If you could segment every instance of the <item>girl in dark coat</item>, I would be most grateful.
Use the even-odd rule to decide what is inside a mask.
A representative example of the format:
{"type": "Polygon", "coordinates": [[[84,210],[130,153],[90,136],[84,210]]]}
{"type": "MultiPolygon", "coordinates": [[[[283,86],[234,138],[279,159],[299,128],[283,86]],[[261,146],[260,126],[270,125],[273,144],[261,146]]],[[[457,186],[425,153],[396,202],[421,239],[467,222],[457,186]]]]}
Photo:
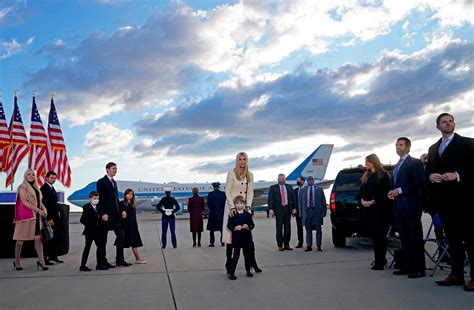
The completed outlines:
{"type": "Polygon", "coordinates": [[[198,195],[198,191],[197,187],[192,189],[193,197],[189,198],[188,203],[188,211],[190,215],[190,231],[192,232],[193,242],[193,247],[196,247],[196,234],[198,238],[198,242],[197,246],[201,248],[201,234],[203,230],[203,213],[205,206],[204,202],[204,198],[203,198],[198,195]]]}
{"type": "Polygon", "coordinates": [[[365,161],[366,170],[362,177],[362,184],[359,193],[356,198],[361,206],[361,221],[367,228],[372,237],[374,253],[374,264],[371,270],[381,270],[385,268],[387,261],[385,256],[387,251],[387,234],[392,218],[393,211],[391,202],[386,195],[390,190],[389,175],[384,169],[377,155],[372,154],[366,157],[365,161]]]}
{"type": "Polygon", "coordinates": [[[124,199],[125,200],[121,201],[122,206],[122,210],[126,211],[127,215],[125,219],[123,219],[124,237],[124,248],[128,248],[131,247],[136,260],[135,263],[138,264],[145,264],[148,262],[142,259],[141,259],[138,248],[143,246],[143,245],[138,228],[136,213],[135,197],[133,189],[126,189],[124,195],[124,199]]]}

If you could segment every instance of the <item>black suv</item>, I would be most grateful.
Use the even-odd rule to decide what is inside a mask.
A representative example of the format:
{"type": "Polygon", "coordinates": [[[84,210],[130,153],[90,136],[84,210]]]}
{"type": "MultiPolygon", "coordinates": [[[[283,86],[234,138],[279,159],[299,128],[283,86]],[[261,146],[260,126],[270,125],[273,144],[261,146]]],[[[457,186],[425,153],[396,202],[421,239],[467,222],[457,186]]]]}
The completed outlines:
{"type": "MultiPolygon", "coordinates": [[[[361,184],[361,178],[364,172],[365,167],[359,166],[360,167],[341,170],[334,181],[330,197],[330,215],[332,226],[332,237],[334,246],[338,247],[342,247],[346,245],[346,237],[351,237],[354,233],[358,236],[368,236],[367,228],[362,225],[360,221],[360,213],[359,206],[355,199],[355,198],[359,191],[361,184]]],[[[394,169],[392,165],[383,167],[388,172],[390,172],[394,169]]]]}

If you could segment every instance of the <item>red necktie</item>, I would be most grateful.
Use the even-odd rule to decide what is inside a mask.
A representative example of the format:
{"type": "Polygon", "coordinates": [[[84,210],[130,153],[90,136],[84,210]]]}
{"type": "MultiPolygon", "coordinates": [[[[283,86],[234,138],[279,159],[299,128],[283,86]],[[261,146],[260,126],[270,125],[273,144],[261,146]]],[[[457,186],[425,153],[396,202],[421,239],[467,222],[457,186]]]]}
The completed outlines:
{"type": "Polygon", "coordinates": [[[281,193],[281,202],[283,209],[285,205],[285,193],[284,186],[282,186],[280,187],[281,193]]]}

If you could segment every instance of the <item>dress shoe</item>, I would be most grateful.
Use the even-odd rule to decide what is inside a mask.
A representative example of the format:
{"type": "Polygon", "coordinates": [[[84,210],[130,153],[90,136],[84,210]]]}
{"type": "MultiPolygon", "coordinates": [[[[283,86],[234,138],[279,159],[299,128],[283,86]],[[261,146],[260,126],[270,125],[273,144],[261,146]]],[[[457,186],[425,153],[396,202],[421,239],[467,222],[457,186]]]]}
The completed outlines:
{"type": "Polygon", "coordinates": [[[227,275],[228,279],[232,280],[236,280],[237,278],[235,275],[229,274],[227,275]]]}
{"type": "Polygon", "coordinates": [[[52,266],[50,265],[54,265],[54,263],[53,262],[49,260],[45,260],[45,265],[52,266]]]}
{"type": "Polygon", "coordinates": [[[65,262],[57,258],[50,258],[49,260],[56,263],[63,263],[65,262]]]}
{"type": "Polygon", "coordinates": [[[225,246],[225,243],[223,242],[221,242],[221,246],[225,246]]]}
{"type": "Polygon", "coordinates": [[[410,273],[408,276],[408,278],[413,279],[424,277],[426,276],[425,271],[417,271],[410,273]]]}
{"type": "Polygon", "coordinates": [[[193,243],[192,247],[196,247],[196,242],[193,242],[193,243]]]}
{"type": "Polygon", "coordinates": [[[131,265],[131,264],[128,263],[124,261],[120,262],[117,262],[116,265],[117,267],[124,266],[122,267],[127,267],[131,265]]]}
{"type": "Polygon", "coordinates": [[[307,252],[312,251],[312,247],[307,246],[304,251],[307,252]]]}
{"type": "Polygon", "coordinates": [[[404,268],[406,269],[401,269],[393,272],[394,275],[408,275],[412,273],[412,271],[408,269],[404,268]]]}
{"type": "Polygon", "coordinates": [[[449,276],[444,279],[444,280],[434,282],[440,286],[461,286],[465,284],[464,278],[460,278],[450,275],[449,276]]]}
{"type": "Polygon", "coordinates": [[[467,284],[463,287],[465,291],[474,291],[474,280],[471,280],[467,283],[469,284],[467,284]]]}
{"type": "Polygon", "coordinates": [[[214,247],[214,244],[210,244],[209,247],[214,247]]]}
{"type": "Polygon", "coordinates": [[[247,277],[253,277],[253,274],[249,271],[247,271],[246,274],[247,277]]]}
{"type": "Polygon", "coordinates": [[[289,246],[285,246],[284,249],[285,250],[293,251],[292,250],[294,249],[289,246]]]}
{"type": "Polygon", "coordinates": [[[278,247],[278,251],[284,251],[284,248],[282,247],[278,247]]]}
{"type": "Polygon", "coordinates": [[[375,262],[371,269],[372,270],[383,270],[387,268],[387,265],[388,263],[386,259],[385,262],[381,263],[377,262],[375,262]]]}
{"type": "Polygon", "coordinates": [[[254,266],[253,267],[254,271],[257,273],[261,273],[263,270],[256,265],[254,266]]]}
{"type": "Polygon", "coordinates": [[[109,263],[106,263],[105,265],[108,269],[112,268],[116,268],[114,267],[116,266],[109,263]]]}
{"type": "Polygon", "coordinates": [[[321,246],[317,247],[317,251],[322,252],[323,251],[321,247],[319,247],[321,246]]]}
{"type": "Polygon", "coordinates": [[[199,241],[198,243],[198,247],[201,247],[201,243],[199,241]]]}
{"type": "Polygon", "coordinates": [[[81,271],[88,272],[92,270],[88,267],[86,266],[80,266],[79,270],[81,271]]]}
{"type": "Polygon", "coordinates": [[[301,244],[296,244],[298,245],[294,248],[301,248],[304,246],[301,244]]]}
{"type": "Polygon", "coordinates": [[[107,270],[109,269],[108,265],[106,265],[100,264],[102,265],[97,265],[96,268],[96,270],[107,270]]]}

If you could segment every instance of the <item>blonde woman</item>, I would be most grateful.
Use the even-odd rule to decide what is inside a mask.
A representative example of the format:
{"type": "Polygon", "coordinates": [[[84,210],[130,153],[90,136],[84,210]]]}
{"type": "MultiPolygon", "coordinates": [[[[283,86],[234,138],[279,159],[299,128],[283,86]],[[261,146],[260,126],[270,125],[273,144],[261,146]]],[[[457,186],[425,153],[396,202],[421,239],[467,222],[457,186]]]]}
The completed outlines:
{"type": "Polygon", "coordinates": [[[35,248],[38,256],[37,269],[48,270],[49,268],[45,266],[41,236],[40,232],[42,224],[40,217],[47,217],[47,211],[42,202],[42,197],[35,171],[31,169],[27,169],[24,174],[24,179],[17,189],[17,193],[15,213],[15,217],[14,221],[15,225],[13,240],[16,240],[14,268],[16,270],[23,270],[20,260],[21,252],[25,240],[34,240],[35,248]]]}
{"type": "MultiPolygon", "coordinates": [[[[226,244],[226,268],[228,273],[229,273],[232,256],[232,232],[228,229],[227,224],[229,215],[232,216],[235,214],[235,207],[233,202],[236,196],[243,196],[245,201],[246,211],[251,212],[251,208],[254,194],[253,185],[253,174],[249,171],[248,162],[248,155],[244,152],[239,152],[236,156],[235,166],[233,170],[229,171],[227,175],[226,188],[225,192],[226,194],[226,204],[224,213],[223,234],[223,240],[226,244]]],[[[257,273],[262,271],[257,265],[255,258],[255,248],[253,243],[252,245],[251,265],[257,273]]]]}

